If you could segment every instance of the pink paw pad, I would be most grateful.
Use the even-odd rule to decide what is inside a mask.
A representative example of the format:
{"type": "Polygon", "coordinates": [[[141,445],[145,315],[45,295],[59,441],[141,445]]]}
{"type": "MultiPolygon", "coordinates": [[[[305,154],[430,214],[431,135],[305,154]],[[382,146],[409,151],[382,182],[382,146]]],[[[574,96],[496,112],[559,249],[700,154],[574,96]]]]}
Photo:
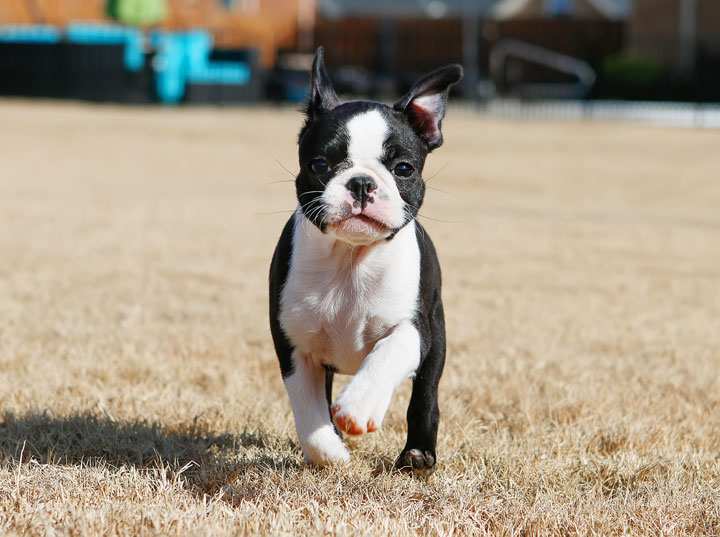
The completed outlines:
{"type": "Polygon", "coordinates": [[[349,416],[336,416],[340,410],[340,406],[333,406],[331,409],[331,414],[340,430],[348,434],[355,435],[361,435],[367,432],[373,432],[377,430],[377,426],[373,419],[368,420],[365,431],[355,420],[355,419],[349,416]]]}

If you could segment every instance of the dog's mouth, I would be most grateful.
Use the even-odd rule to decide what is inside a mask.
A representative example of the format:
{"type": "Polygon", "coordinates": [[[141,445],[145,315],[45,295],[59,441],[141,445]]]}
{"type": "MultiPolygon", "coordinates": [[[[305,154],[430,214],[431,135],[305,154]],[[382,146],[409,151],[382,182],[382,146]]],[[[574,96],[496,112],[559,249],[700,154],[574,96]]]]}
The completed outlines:
{"type": "Polygon", "coordinates": [[[364,213],[350,214],[338,220],[332,224],[333,231],[340,239],[356,244],[364,244],[379,240],[390,235],[392,230],[388,225],[377,219],[364,213]]]}
{"type": "Polygon", "coordinates": [[[337,224],[340,226],[355,225],[357,222],[365,225],[370,226],[382,231],[391,229],[386,224],[375,218],[364,213],[360,213],[358,214],[350,215],[340,220],[337,224]]]}

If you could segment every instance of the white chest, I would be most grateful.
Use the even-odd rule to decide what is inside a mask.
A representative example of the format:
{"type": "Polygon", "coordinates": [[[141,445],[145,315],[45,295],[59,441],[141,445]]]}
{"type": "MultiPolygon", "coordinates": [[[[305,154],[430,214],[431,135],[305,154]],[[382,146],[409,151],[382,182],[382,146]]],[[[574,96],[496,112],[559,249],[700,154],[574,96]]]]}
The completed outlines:
{"type": "Polygon", "coordinates": [[[317,364],[335,367],[341,373],[354,374],[375,344],[400,322],[412,319],[416,311],[419,288],[420,256],[413,222],[404,227],[392,240],[367,247],[351,247],[325,235],[297,215],[290,268],[281,299],[280,324],[296,350],[317,364]]]}

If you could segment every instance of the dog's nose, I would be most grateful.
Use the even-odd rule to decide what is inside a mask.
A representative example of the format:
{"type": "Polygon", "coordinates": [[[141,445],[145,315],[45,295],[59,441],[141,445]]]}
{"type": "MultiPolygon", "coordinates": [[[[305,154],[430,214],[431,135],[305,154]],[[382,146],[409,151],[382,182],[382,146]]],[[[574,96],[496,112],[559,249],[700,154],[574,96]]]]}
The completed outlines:
{"type": "Polygon", "coordinates": [[[368,176],[355,176],[348,180],[346,187],[350,192],[352,196],[360,205],[361,209],[364,209],[368,202],[372,202],[372,198],[370,194],[377,189],[377,184],[374,179],[368,176]]]}

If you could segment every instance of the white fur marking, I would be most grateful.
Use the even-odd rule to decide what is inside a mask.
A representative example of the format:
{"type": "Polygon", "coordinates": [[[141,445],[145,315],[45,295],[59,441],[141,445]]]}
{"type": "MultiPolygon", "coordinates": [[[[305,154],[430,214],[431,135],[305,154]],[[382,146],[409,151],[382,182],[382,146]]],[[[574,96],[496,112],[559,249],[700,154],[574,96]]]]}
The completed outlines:
{"type": "Polygon", "coordinates": [[[330,180],[322,196],[327,208],[326,213],[327,223],[334,224],[349,216],[348,211],[350,207],[355,216],[361,212],[385,224],[389,229],[382,233],[368,227],[366,236],[350,236],[341,229],[330,228],[329,232],[341,239],[354,244],[367,244],[384,238],[389,235],[389,230],[401,227],[406,219],[405,204],[400,195],[393,175],[381,162],[384,151],[384,143],[389,130],[386,120],[378,110],[372,110],[357,115],[348,121],[346,128],[349,137],[348,158],[351,166],[330,180]],[[349,179],[359,175],[365,175],[373,178],[378,186],[377,191],[372,194],[374,202],[369,204],[362,210],[358,207],[352,208],[354,200],[346,186],[349,179]]]}
{"type": "Polygon", "coordinates": [[[289,274],[281,295],[280,324],[295,348],[293,356],[294,372],[284,380],[292,405],[299,439],[305,455],[312,463],[321,464],[346,459],[347,452],[332,428],[324,388],[324,365],[335,367],[339,373],[357,374],[337,399],[338,415],[352,417],[364,431],[370,417],[380,426],[394,390],[401,381],[416,372],[420,356],[420,337],[412,323],[417,307],[420,272],[420,255],[414,221],[402,228],[390,242],[381,241],[369,246],[355,247],[324,234],[306,220],[299,208],[296,214],[289,274]]]}
{"type": "Polygon", "coordinates": [[[387,124],[380,112],[376,110],[372,110],[355,116],[345,125],[349,135],[349,141],[348,156],[353,163],[358,164],[379,162],[383,153],[383,145],[389,129],[387,124]]]}
{"type": "Polygon", "coordinates": [[[298,438],[306,460],[317,465],[325,465],[329,463],[349,460],[349,454],[342,441],[336,433],[330,420],[324,389],[325,371],[316,367],[297,353],[293,353],[294,372],[283,380],[285,384],[293,411],[298,438]]]}
{"type": "Polygon", "coordinates": [[[354,247],[322,233],[312,224],[303,224],[307,220],[298,209],[295,215],[295,225],[292,254],[288,278],[281,295],[280,324],[299,354],[311,356],[315,366],[330,365],[345,374],[354,374],[377,342],[390,334],[391,330],[404,321],[413,320],[417,307],[420,272],[420,254],[413,221],[402,228],[390,242],[382,241],[366,247],[354,247]]]}

